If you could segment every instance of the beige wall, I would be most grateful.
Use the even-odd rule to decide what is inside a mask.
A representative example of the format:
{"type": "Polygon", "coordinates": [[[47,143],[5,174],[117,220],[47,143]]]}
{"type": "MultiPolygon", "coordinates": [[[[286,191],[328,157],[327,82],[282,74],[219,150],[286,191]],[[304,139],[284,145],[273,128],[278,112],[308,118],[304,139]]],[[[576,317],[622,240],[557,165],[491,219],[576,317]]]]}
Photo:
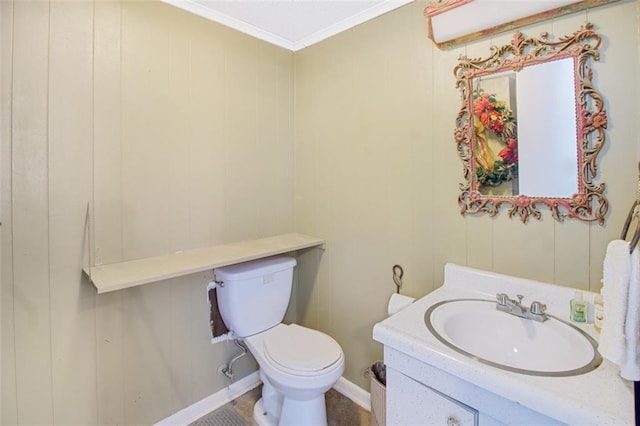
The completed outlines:
{"type": "MultiPolygon", "coordinates": [[[[216,371],[238,351],[231,342],[211,346],[205,287],[212,273],[202,273],[100,296],[81,272],[92,254],[99,264],[293,231],[293,54],[158,2],[59,1],[2,1],[2,213],[2,424],[151,424],[225,387],[228,381],[216,371]],[[89,204],[90,225],[85,221],[89,204]]],[[[234,366],[238,379],[256,368],[248,357],[234,366]]]]}
{"type": "Polygon", "coordinates": [[[605,226],[574,221],[559,224],[545,211],[541,221],[533,220],[524,226],[517,218],[460,215],[457,201],[463,166],[457,156],[453,138],[454,121],[461,104],[452,72],[459,56],[488,57],[490,45],[507,45],[512,35],[499,36],[450,50],[440,51],[427,39],[422,12],[425,2],[414,3],[295,54],[296,80],[296,231],[324,236],[327,244],[315,285],[300,294],[299,314],[305,323],[328,332],[339,341],[346,353],[346,378],[366,388],[367,383],[361,372],[382,355],[381,346],[370,339],[373,325],[384,318],[388,299],[394,290],[391,269],[397,262],[405,268],[403,294],[420,297],[442,284],[444,263],[451,262],[586,289],[599,290],[603,257],[608,240],[617,238],[636,191],[638,148],[638,14],[636,1],[624,1],[523,29],[527,35],[537,36],[544,30],[557,37],[574,32],[588,19],[603,36],[600,62],[594,65],[595,83],[605,98],[609,119],[607,147],[603,151],[598,180],[606,182],[610,209],[605,226]]]}
{"type": "MultiPolygon", "coordinates": [[[[342,344],[347,358],[346,378],[366,388],[362,371],[381,355],[381,347],[370,339],[373,325],[384,317],[387,300],[392,291],[391,268],[396,262],[405,266],[405,294],[419,297],[441,285],[444,262],[453,262],[588,289],[598,289],[605,244],[617,235],[636,190],[637,132],[638,19],[635,1],[626,1],[525,29],[535,35],[544,30],[560,36],[574,31],[588,18],[604,36],[601,62],[595,65],[597,86],[605,94],[610,121],[600,171],[611,205],[606,227],[576,222],[557,223],[547,215],[526,225],[506,217],[460,217],[456,201],[463,172],[451,138],[459,101],[451,72],[460,53],[484,57],[490,44],[505,44],[509,37],[498,37],[448,51],[437,50],[426,38],[422,3],[414,3],[294,54],[156,2],[62,2],[4,1],[2,6],[2,165],[2,424],[148,424],[163,418],[222,388],[227,383],[215,370],[231,356],[233,345],[209,345],[204,287],[211,274],[199,274],[99,296],[79,271],[91,260],[105,263],[296,230],[328,238],[326,252],[312,251],[300,258],[303,274],[297,292],[297,314],[303,323],[328,332],[342,344]]],[[[243,360],[240,376],[254,369],[254,364],[243,360]]]]}

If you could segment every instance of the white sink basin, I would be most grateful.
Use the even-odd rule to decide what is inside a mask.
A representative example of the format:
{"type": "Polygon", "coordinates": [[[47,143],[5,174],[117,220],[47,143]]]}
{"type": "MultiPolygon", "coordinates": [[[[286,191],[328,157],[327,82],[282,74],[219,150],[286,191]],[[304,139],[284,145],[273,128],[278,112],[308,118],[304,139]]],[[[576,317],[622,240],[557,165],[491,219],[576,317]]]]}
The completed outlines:
{"type": "Polygon", "coordinates": [[[597,344],[595,340],[578,328],[550,315],[548,321],[540,322],[515,316],[495,309],[496,302],[477,299],[457,299],[437,303],[431,306],[425,314],[425,323],[432,334],[444,344],[460,353],[492,366],[518,373],[545,376],[571,376],[585,373],[598,367],[602,363],[602,359],[596,348],[597,344]]]}

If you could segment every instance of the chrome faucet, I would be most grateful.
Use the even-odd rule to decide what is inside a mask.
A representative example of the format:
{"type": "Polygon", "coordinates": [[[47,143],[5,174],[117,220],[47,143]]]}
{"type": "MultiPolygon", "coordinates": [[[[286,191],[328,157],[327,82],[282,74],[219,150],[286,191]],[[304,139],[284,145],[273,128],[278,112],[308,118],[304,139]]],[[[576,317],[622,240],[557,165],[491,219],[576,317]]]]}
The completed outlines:
{"type": "Polygon", "coordinates": [[[532,302],[529,308],[522,305],[523,295],[516,295],[518,300],[510,299],[506,293],[498,293],[496,296],[497,302],[496,309],[516,316],[542,322],[546,321],[548,317],[546,313],[546,305],[537,301],[532,302]]]}

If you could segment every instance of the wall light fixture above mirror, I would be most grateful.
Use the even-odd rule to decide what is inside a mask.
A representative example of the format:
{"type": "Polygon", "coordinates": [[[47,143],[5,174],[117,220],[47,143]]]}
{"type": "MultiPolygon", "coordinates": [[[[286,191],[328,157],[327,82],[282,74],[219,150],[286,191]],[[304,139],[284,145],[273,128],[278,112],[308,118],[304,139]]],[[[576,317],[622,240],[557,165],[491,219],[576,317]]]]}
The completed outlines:
{"type": "Polygon", "coordinates": [[[436,0],[425,8],[424,13],[427,20],[429,38],[441,49],[458,45],[501,32],[510,31],[523,26],[586,9],[608,4],[620,0],[436,0]]]}
{"type": "Polygon", "coordinates": [[[459,198],[461,213],[487,213],[494,217],[503,205],[509,207],[509,217],[518,214],[524,223],[531,216],[541,219],[540,207],[547,206],[556,220],[572,218],[603,223],[609,205],[604,195],[605,183],[596,185],[598,155],[604,145],[607,118],[602,97],[593,86],[591,62],[599,59],[600,37],[588,22],[573,34],[554,40],[545,32],[538,38],[527,38],[520,32],[515,33],[510,44],[500,47],[492,46],[487,58],[460,57],[454,72],[462,103],[456,122],[455,138],[465,177],[459,198]]]}

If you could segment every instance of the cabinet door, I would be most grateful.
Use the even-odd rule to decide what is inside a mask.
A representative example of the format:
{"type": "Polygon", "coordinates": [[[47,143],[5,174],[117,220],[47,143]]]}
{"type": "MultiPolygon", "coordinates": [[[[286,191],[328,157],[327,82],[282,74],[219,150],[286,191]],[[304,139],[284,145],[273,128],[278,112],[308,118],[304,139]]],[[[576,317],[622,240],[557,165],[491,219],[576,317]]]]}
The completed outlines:
{"type": "Polygon", "coordinates": [[[478,411],[429,387],[418,382],[391,368],[387,368],[387,385],[386,396],[387,426],[402,425],[436,425],[459,426],[478,426],[478,411]]]}

